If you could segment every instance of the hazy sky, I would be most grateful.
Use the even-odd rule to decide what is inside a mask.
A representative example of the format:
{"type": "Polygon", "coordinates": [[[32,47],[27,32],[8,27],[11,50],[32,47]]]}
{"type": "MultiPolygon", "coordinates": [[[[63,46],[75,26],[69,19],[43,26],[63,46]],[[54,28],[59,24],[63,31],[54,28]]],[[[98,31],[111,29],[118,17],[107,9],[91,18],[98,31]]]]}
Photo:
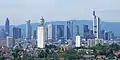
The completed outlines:
{"type": "Polygon", "coordinates": [[[114,22],[119,21],[120,23],[120,0],[0,0],[0,24],[4,24],[4,22],[7,16],[9,18],[12,24],[18,24],[25,23],[26,20],[32,20],[32,22],[37,22],[40,18],[40,16],[44,16],[46,21],[63,20],[68,20],[75,19],[79,20],[83,19],[81,20],[90,19],[88,20],[92,19],[92,11],[93,9],[96,10],[97,16],[101,16],[99,17],[104,21],[116,21],[114,22]]]}

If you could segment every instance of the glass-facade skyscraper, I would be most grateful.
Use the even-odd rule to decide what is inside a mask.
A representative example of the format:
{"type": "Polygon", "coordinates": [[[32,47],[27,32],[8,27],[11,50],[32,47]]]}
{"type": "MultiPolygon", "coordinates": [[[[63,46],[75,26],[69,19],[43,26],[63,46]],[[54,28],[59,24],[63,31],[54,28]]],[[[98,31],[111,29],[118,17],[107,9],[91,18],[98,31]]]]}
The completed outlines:
{"type": "Polygon", "coordinates": [[[31,21],[29,20],[27,21],[26,22],[26,39],[30,40],[32,36],[32,30],[31,21]]]}
{"type": "Polygon", "coordinates": [[[16,39],[21,38],[21,28],[13,27],[13,39],[16,39]]]}
{"type": "Polygon", "coordinates": [[[8,18],[6,18],[5,25],[5,37],[10,36],[10,23],[8,18]]]}
{"type": "Polygon", "coordinates": [[[64,37],[64,25],[57,25],[57,38],[59,39],[63,39],[64,37]]]}
{"type": "Polygon", "coordinates": [[[89,38],[89,34],[90,34],[89,30],[88,25],[84,25],[83,30],[84,28],[83,32],[84,38],[87,39],[89,38]]]}

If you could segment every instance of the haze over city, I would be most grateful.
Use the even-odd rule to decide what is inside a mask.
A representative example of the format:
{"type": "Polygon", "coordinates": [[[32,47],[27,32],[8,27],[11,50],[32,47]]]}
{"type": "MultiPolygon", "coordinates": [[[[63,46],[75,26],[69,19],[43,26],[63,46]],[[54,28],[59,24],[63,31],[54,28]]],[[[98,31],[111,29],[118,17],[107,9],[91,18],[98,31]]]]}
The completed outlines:
{"type": "Polygon", "coordinates": [[[115,22],[120,22],[120,7],[117,6],[120,6],[119,2],[120,2],[119,0],[88,0],[90,1],[86,0],[82,1],[84,0],[11,0],[13,1],[9,0],[1,0],[0,3],[0,25],[3,24],[6,19],[7,16],[10,20],[11,24],[21,24],[25,23],[26,20],[33,20],[31,21],[35,22],[39,21],[40,17],[40,16],[44,16],[46,21],[50,21],[63,20],[91,20],[93,19],[92,15],[92,11],[93,9],[96,10],[96,14],[100,17],[102,21],[115,22]]]}

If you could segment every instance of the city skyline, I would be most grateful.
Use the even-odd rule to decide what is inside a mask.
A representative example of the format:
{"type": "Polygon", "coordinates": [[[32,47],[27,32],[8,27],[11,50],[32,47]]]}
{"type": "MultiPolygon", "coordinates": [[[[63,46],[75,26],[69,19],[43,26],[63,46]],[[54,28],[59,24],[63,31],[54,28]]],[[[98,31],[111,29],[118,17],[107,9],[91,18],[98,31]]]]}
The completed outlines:
{"type": "Polygon", "coordinates": [[[44,16],[46,21],[52,21],[63,20],[61,21],[68,20],[92,20],[92,11],[93,9],[96,10],[96,14],[100,17],[101,17],[102,22],[103,21],[116,22],[120,22],[120,17],[119,19],[120,13],[120,8],[116,6],[119,6],[119,2],[120,2],[119,0],[114,1],[112,0],[107,0],[103,1],[103,0],[98,1],[94,0],[86,1],[88,0],[81,1],[83,0],[68,0],[70,1],[66,0],[65,1],[61,0],[35,0],[37,1],[31,0],[24,0],[26,1],[22,0],[18,1],[14,0],[13,1],[5,0],[3,1],[1,1],[0,4],[1,11],[0,12],[0,26],[2,23],[3,25],[6,18],[7,16],[9,19],[11,24],[23,24],[28,20],[32,20],[32,22],[38,22],[40,20],[40,16],[44,16]]]}

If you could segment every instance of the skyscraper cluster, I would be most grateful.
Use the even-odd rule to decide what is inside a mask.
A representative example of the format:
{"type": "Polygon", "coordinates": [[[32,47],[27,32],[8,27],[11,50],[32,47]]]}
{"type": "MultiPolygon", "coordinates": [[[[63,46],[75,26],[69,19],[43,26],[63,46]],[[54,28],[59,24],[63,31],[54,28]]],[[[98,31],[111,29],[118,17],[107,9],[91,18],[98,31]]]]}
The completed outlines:
{"type": "MultiPolygon", "coordinates": [[[[17,26],[13,27],[11,27],[10,26],[10,22],[8,16],[6,19],[5,24],[5,28],[0,30],[0,38],[5,38],[12,37],[13,41],[13,45],[14,43],[15,45],[16,39],[25,39],[29,41],[30,40],[37,40],[38,42],[39,43],[44,44],[43,38],[46,42],[47,39],[48,43],[50,40],[51,42],[56,41],[61,41],[62,45],[63,44],[68,40],[73,40],[82,41],[78,39],[85,39],[86,41],[91,39],[93,40],[97,40],[97,39],[101,41],[101,39],[108,40],[113,40],[114,38],[114,33],[111,31],[107,31],[103,29],[102,28],[101,21],[100,17],[97,16],[95,11],[92,12],[93,19],[90,27],[90,24],[82,24],[82,26],[81,28],[79,22],[76,21],[78,20],[70,20],[60,23],[46,23],[48,24],[44,25],[44,19],[43,17],[40,19],[41,21],[39,25],[40,26],[35,27],[36,28],[35,31],[32,27],[31,20],[26,21],[25,27],[23,31],[23,29],[17,26]],[[12,32],[14,33],[9,33],[11,32],[11,28],[12,28],[12,32]],[[43,27],[41,27],[42,24],[43,27]],[[82,31],[82,33],[79,32],[82,31]],[[41,41],[38,40],[43,40],[41,41]],[[24,34],[23,32],[24,31],[24,34]]],[[[38,43],[39,47],[41,46],[38,43]]],[[[80,44],[79,42],[78,44],[80,44]]],[[[44,47],[43,45],[42,47],[44,47]]]]}

